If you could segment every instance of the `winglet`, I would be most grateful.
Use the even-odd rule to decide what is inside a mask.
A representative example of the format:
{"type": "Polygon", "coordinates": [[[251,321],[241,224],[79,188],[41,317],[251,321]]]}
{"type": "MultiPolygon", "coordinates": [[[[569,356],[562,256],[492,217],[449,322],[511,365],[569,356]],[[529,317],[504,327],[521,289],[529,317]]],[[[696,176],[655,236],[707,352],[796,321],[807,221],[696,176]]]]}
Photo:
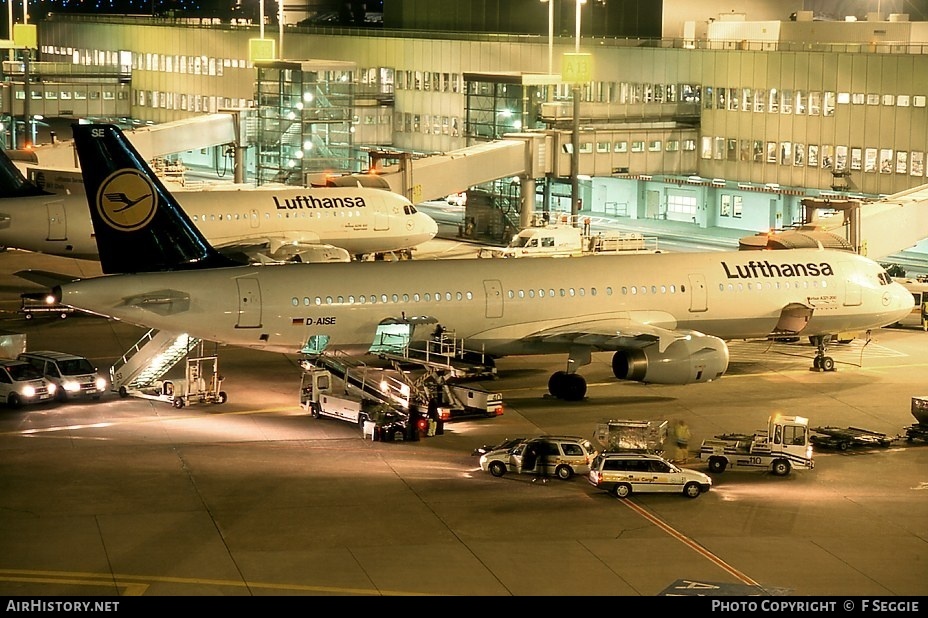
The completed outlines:
{"type": "Polygon", "coordinates": [[[215,250],[193,224],[180,205],[168,191],[117,126],[106,124],[73,124],[75,147],[80,163],[102,269],[105,274],[210,268],[238,265],[215,250]]]}

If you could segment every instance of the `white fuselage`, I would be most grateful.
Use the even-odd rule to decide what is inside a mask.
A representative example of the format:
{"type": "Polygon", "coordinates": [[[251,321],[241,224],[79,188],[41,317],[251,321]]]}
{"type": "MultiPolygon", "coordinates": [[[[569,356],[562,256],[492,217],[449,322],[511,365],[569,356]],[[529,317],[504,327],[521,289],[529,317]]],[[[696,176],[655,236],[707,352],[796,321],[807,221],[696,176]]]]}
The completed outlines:
{"type": "Polygon", "coordinates": [[[467,347],[497,356],[555,352],[549,341],[540,346],[531,336],[546,329],[606,320],[643,324],[671,330],[694,330],[724,339],[763,338],[776,331],[787,309],[805,308],[808,317],[798,334],[810,336],[871,329],[893,323],[912,310],[912,296],[903,286],[889,281],[880,265],[851,253],[801,249],[765,252],[686,253],[523,260],[420,260],[383,263],[299,264],[233,267],[213,270],[108,276],[61,285],[62,303],[151,328],[187,333],[206,340],[252,348],[290,352],[300,351],[309,338],[328,341],[328,349],[367,350],[372,344],[377,325],[383,320],[432,316],[465,341],[467,347]]]}
{"type": "MultiPolygon", "coordinates": [[[[386,190],[367,188],[248,188],[238,186],[198,190],[175,191],[175,196],[196,226],[212,245],[220,249],[231,246],[267,245],[272,252],[282,247],[326,244],[342,248],[352,255],[390,252],[411,249],[433,238],[437,232],[437,223],[424,213],[418,212],[406,198],[386,190]]],[[[98,252],[85,194],[53,195],[0,199],[0,246],[83,259],[98,259],[98,252]]]]}

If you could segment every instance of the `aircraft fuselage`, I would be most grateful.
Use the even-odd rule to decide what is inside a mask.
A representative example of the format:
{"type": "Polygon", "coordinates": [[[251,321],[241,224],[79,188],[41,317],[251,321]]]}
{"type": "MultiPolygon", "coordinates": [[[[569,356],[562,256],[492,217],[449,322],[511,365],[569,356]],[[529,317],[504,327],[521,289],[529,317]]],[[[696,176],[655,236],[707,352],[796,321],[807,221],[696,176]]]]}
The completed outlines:
{"type": "Polygon", "coordinates": [[[553,351],[550,342],[536,349],[531,335],[547,328],[605,320],[627,321],[673,330],[693,330],[725,339],[760,338],[776,332],[788,307],[807,317],[798,334],[809,336],[870,329],[895,322],[912,309],[912,295],[902,286],[887,279],[879,264],[850,253],[800,249],[776,252],[689,253],[512,260],[425,260],[390,263],[338,264],[300,264],[232,267],[213,270],[116,275],[62,285],[62,303],[151,328],[182,332],[211,341],[252,348],[290,352],[299,351],[310,337],[327,338],[329,349],[366,350],[371,346],[376,325],[384,320],[431,316],[466,340],[467,347],[498,356],[553,351]]]}

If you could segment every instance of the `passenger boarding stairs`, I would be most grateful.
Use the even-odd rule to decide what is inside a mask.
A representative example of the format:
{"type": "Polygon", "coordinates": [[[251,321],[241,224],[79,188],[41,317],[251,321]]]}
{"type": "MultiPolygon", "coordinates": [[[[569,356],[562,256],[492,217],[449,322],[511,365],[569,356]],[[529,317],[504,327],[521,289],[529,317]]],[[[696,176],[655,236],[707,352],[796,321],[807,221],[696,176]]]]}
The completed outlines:
{"type": "Polygon", "coordinates": [[[151,329],[135,344],[110,368],[111,388],[123,396],[150,386],[162,377],[191,351],[201,340],[184,335],[151,329]]]}

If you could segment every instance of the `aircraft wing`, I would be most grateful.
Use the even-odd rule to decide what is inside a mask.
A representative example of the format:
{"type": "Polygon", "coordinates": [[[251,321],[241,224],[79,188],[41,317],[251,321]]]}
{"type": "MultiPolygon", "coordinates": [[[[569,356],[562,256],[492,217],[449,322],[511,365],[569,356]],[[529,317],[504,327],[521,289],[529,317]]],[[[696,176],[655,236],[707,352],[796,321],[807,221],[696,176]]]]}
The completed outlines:
{"type": "Polygon", "coordinates": [[[522,338],[535,343],[574,344],[592,347],[601,351],[614,351],[632,348],[640,348],[658,342],[660,351],[664,352],[674,341],[687,338],[689,333],[670,329],[650,323],[657,316],[650,312],[643,316],[626,316],[565,324],[541,330],[522,338]]]}
{"type": "Polygon", "coordinates": [[[292,261],[317,262],[350,261],[350,254],[345,250],[328,244],[308,242],[304,240],[290,241],[279,238],[263,238],[253,237],[219,245],[216,247],[219,252],[234,259],[240,259],[243,255],[249,262],[281,262],[292,261]]]}

